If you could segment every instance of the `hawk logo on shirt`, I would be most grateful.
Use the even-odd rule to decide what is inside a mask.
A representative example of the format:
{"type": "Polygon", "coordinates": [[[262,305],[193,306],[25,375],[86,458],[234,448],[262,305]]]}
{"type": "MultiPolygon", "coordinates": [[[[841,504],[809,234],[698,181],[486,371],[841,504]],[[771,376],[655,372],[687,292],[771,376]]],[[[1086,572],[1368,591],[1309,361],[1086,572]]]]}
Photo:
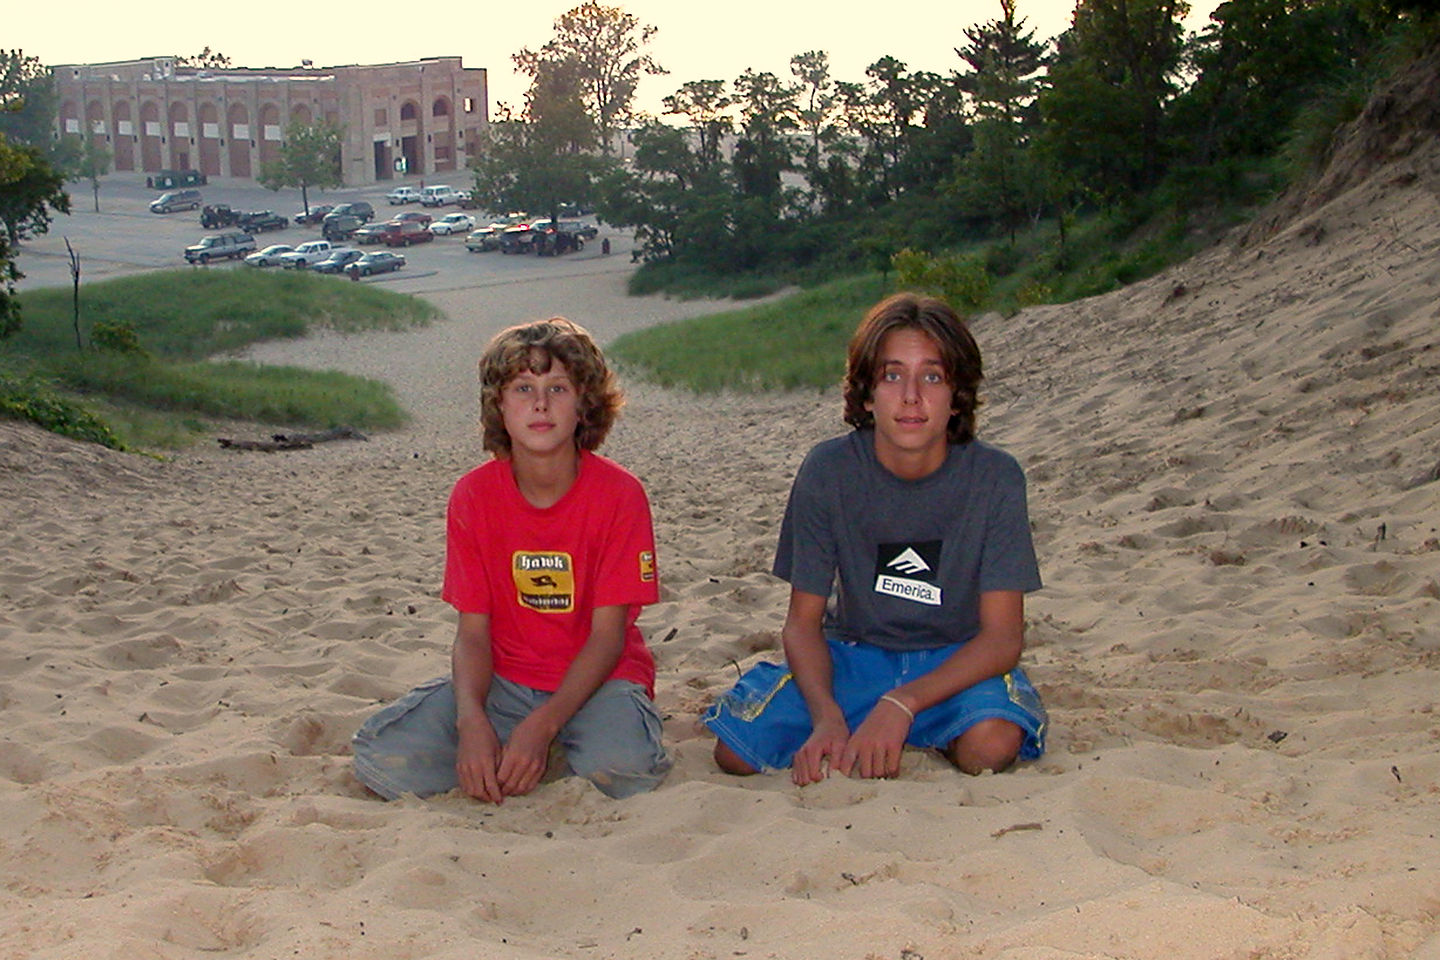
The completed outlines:
{"type": "Polygon", "coordinates": [[[943,541],[880,544],[877,550],[875,592],[932,606],[942,606],[942,591],[937,581],[937,570],[943,541]]]}
{"type": "Polygon", "coordinates": [[[567,613],[573,611],[575,594],[572,557],[566,552],[542,552],[516,551],[512,556],[512,576],[517,589],[517,602],[523,607],[542,613],[567,613]]]}

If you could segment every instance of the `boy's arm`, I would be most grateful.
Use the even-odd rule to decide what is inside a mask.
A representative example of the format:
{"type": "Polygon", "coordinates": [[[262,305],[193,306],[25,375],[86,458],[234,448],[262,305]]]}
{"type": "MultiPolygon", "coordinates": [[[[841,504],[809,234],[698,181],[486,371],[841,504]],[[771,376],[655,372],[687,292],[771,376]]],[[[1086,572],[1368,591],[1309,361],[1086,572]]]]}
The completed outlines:
{"type": "Polygon", "coordinates": [[[556,692],[517,725],[504,749],[498,771],[500,788],[506,796],[523,795],[535,788],[545,771],[551,742],[561,729],[612,674],[623,653],[628,606],[623,605],[597,607],[592,614],[590,635],[567,669],[556,692]]]}
{"type": "Polygon", "coordinates": [[[813,727],[811,735],[797,752],[792,762],[792,779],[798,786],[825,780],[827,763],[839,769],[850,731],[833,693],[833,664],[822,628],[827,598],[792,588],[786,620],[782,632],[782,643],[789,668],[810,712],[813,727]]]}
{"type": "MultiPolygon", "coordinates": [[[[933,670],[890,691],[888,695],[916,714],[983,680],[1003,674],[1017,665],[1023,646],[1023,591],[985,591],[979,597],[979,633],[933,670]]],[[[882,698],[849,740],[840,766],[847,774],[854,767],[862,777],[882,777],[898,775],[900,754],[913,719],[899,706],[882,698]]]]}
{"type": "Polygon", "coordinates": [[[455,641],[452,650],[452,679],[457,711],[458,743],[456,769],[461,786],[469,796],[497,804],[503,797],[497,776],[501,753],[500,743],[484,709],[493,675],[488,614],[461,612],[459,616],[455,641]]]}

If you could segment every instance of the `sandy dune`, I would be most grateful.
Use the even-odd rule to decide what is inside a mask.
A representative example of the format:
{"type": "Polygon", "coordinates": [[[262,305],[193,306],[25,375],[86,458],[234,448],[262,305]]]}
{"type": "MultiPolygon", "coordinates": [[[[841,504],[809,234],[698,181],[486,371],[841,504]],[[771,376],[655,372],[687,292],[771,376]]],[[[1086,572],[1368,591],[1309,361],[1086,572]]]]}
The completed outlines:
{"type": "Polygon", "coordinates": [[[980,432],[1025,463],[1046,589],[1030,598],[1027,660],[1052,712],[1051,752],[1041,761],[1001,776],[964,779],[930,756],[909,754],[900,780],[794,787],[781,777],[733,781],[713,772],[695,714],[751,660],[773,655],[785,592],[765,571],[792,471],[811,442],[841,430],[837,394],[696,398],[631,382],[628,415],[605,450],[642,476],[655,504],[665,593],[642,621],[660,662],[659,696],[678,767],[658,793],[617,803],[570,779],[493,809],[459,797],[385,804],[366,797],[348,773],[348,736],[376,704],[445,669],[453,615],[437,598],[448,485],[477,458],[471,366],[486,337],[506,323],[561,312],[605,338],[706,306],[623,298],[618,275],[436,294],[450,320],[419,332],[272,344],[254,352],[265,360],[336,366],[390,379],[418,421],[398,434],[273,456],[204,450],[167,463],[109,453],[0,421],[0,805],[0,957],[58,958],[713,958],[1273,960],[1440,957],[1440,727],[1434,712],[1440,679],[1440,148],[1430,142],[1377,161],[1327,196],[1160,277],[1093,300],[975,321],[990,373],[980,432]]]}

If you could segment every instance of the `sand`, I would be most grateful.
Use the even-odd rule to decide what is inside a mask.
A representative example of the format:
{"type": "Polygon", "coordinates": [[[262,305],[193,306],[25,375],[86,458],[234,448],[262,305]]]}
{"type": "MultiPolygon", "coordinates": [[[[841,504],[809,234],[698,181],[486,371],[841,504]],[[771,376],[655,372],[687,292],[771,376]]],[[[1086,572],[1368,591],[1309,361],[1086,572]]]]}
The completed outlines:
{"type": "Polygon", "coordinates": [[[732,779],[713,771],[697,713],[755,659],[774,656],[786,590],[766,572],[791,475],[810,443],[841,431],[838,393],[698,398],[630,381],[627,415],[605,449],[647,483],[656,515],[664,593],[641,620],[659,661],[658,697],[677,767],[658,792],[618,803],[573,778],[495,808],[458,796],[383,804],[349,774],[349,735],[376,706],[446,668],[454,615],[439,599],[445,497],[454,478],[478,460],[471,367],[483,341],[503,324],[560,312],[602,337],[713,306],[624,297],[618,273],[435,294],[448,319],[424,330],[266,345],[255,356],[385,376],[418,419],[398,433],[275,455],[200,449],[168,462],[116,454],[0,421],[0,865],[0,957],[69,958],[715,958],[1271,960],[1440,957],[1440,727],[1434,712],[1440,681],[1440,153],[1432,145],[1387,160],[1328,197],[1153,279],[1093,300],[974,321],[990,372],[979,428],[1025,464],[1045,588],[1028,599],[1026,661],[1052,712],[1048,755],[1003,775],[967,779],[930,755],[908,752],[900,779],[794,787],[784,776],[732,779]]]}

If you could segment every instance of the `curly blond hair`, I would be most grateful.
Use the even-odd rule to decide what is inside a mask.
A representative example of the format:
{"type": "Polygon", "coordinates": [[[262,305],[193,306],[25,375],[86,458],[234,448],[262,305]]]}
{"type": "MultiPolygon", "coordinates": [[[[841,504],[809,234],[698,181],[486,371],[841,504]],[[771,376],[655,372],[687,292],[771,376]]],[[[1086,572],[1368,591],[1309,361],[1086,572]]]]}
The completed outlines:
{"type": "Polygon", "coordinates": [[[577,389],[578,413],[575,441],[578,449],[594,451],[600,447],[623,407],[624,398],[614,375],[588,331],[562,316],[513,326],[502,331],[491,340],[479,361],[482,441],[485,449],[502,458],[511,454],[511,439],[504,425],[500,400],[502,389],[524,370],[543,375],[558,360],[565,368],[577,389]]]}

